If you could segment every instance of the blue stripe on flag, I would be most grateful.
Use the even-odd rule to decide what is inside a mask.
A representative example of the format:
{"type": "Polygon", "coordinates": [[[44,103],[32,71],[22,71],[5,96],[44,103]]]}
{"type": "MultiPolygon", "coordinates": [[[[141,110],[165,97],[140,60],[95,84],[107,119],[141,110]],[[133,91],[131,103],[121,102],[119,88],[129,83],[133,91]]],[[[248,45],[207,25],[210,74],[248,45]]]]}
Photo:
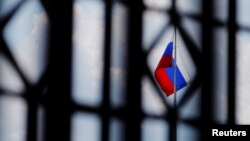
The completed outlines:
{"type": "MultiPolygon", "coordinates": [[[[177,81],[176,86],[176,90],[178,90],[187,85],[186,81],[185,80],[178,67],[175,68],[177,68],[176,71],[176,83],[177,81]]],[[[174,86],[174,65],[173,67],[165,68],[165,70],[171,81],[174,86]]]]}
{"type": "Polygon", "coordinates": [[[172,55],[173,46],[173,42],[170,42],[167,46],[167,47],[163,55],[163,56],[168,55],[172,55]]]}

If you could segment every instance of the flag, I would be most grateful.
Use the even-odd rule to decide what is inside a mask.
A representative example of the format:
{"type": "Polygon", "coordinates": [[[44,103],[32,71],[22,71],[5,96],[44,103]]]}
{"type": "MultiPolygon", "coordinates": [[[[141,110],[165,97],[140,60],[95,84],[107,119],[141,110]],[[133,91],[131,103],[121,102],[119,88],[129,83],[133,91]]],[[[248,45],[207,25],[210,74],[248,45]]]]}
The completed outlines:
{"type": "MultiPolygon", "coordinates": [[[[169,42],[164,52],[154,73],[155,77],[156,80],[161,88],[168,97],[174,93],[174,82],[175,60],[173,57],[173,50],[174,46],[173,42],[169,42]]],[[[189,80],[187,72],[184,67],[180,66],[184,63],[177,64],[181,58],[177,58],[176,69],[176,91],[177,91],[186,86],[187,86],[189,80]]]]}

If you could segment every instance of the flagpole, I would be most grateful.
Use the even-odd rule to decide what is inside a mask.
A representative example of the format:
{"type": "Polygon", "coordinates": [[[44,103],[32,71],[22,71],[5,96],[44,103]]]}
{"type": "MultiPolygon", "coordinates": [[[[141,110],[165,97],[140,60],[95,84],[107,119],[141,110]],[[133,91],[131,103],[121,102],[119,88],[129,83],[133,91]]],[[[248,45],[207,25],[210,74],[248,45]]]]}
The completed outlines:
{"type": "Polygon", "coordinates": [[[176,66],[177,58],[177,53],[176,38],[176,27],[174,27],[174,57],[175,55],[174,60],[174,106],[176,109],[176,99],[177,101],[176,97],[177,99],[176,92],[176,70],[177,66],[176,68],[177,64],[176,66]]]}
{"type": "Polygon", "coordinates": [[[174,141],[177,141],[177,97],[176,90],[177,92],[176,87],[177,82],[175,81],[177,81],[176,77],[176,73],[177,65],[176,66],[177,58],[177,53],[176,38],[176,26],[174,26],[174,57],[175,55],[174,60],[174,108],[173,106],[174,110],[173,108],[174,112],[174,141]]]}
{"type": "Polygon", "coordinates": [[[178,114],[177,109],[178,111],[177,106],[177,96],[176,92],[177,93],[176,85],[177,83],[176,74],[177,64],[176,66],[177,60],[177,44],[176,46],[177,42],[176,35],[177,34],[176,31],[177,20],[176,19],[176,0],[173,0],[174,14],[173,12],[174,32],[174,98],[173,113],[173,136],[172,141],[177,141],[177,112],[178,114]]]}

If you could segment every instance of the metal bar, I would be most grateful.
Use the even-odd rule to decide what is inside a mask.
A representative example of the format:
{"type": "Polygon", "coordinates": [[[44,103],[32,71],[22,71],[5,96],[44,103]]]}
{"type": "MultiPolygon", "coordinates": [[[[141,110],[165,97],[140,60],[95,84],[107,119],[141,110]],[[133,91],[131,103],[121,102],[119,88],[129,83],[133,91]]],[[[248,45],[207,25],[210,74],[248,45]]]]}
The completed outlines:
{"type": "Polygon", "coordinates": [[[103,78],[104,76],[103,85],[103,102],[101,107],[102,109],[102,141],[109,141],[109,137],[110,119],[110,78],[110,65],[111,47],[111,41],[112,17],[112,0],[105,0],[105,23],[105,31],[104,56],[104,63],[103,78]]]}
{"type": "Polygon", "coordinates": [[[213,81],[213,45],[212,34],[213,26],[211,20],[213,19],[213,15],[212,11],[213,7],[213,0],[203,0],[203,5],[202,10],[203,8],[202,19],[202,47],[203,52],[202,75],[202,89],[201,104],[202,110],[201,112],[202,116],[201,139],[202,141],[206,141],[209,139],[207,138],[206,137],[207,132],[207,128],[212,122],[212,101],[213,81]]]}
{"type": "Polygon", "coordinates": [[[48,86],[48,93],[44,101],[46,114],[45,115],[45,141],[70,141],[70,127],[71,109],[72,111],[71,102],[71,79],[72,41],[72,0],[62,0],[59,2],[55,0],[42,0],[49,18],[50,26],[50,35],[48,47],[48,78],[47,82],[48,86]]]}
{"type": "Polygon", "coordinates": [[[228,86],[228,116],[228,124],[235,124],[235,103],[236,99],[235,92],[236,72],[236,31],[236,6],[237,8],[236,4],[237,4],[235,0],[230,0],[229,3],[228,13],[229,17],[228,26],[228,64],[228,86]]]}
{"type": "Polygon", "coordinates": [[[177,50],[176,52],[177,48],[176,43],[177,43],[176,36],[177,32],[176,34],[176,29],[178,20],[176,8],[176,0],[172,0],[172,11],[171,15],[172,14],[171,16],[170,14],[174,28],[174,59],[175,63],[173,64],[174,66],[174,101],[172,111],[170,117],[171,117],[169,123],[170,121],[170,129],[171,129],[169,133],[169,137],[171,141],[177,141],[177,110],[178,112],[177,106],[177,102],[176,104],[177,100],[176,87],[176,63],[177,55],[176,57],[177,50]]]}
{"type": "Polygon", "coordinates": [[[26,93],[24,95],[27,101],[28,108],[27,125],[27,141],[36,141],[37,139],[37,120],[38,112],[37,114],[38,106],[38,102],[41,91],[35,87],[31,87],[29,88],[28,88],[26,93]]]}
{"type": "Polygon", "coordinates": [[[125,141],[133,141],[131,140],[140,141],[141,139],[141,124],[142,118],[141,103],[141,80],[143,73],[143,66],[145,66],[146,60],[143,56],[142,47],[142,11],[143,7],[142,0],[136,0],[138,1],[130,0],[128,2],[129,13],[130,13],[128,18],[128,33],[127,37],[128,41],[128,48],[127,73],[127,82],[126,87],[127,85],[126,98],[126,122],[125,137],[125,141]]]}

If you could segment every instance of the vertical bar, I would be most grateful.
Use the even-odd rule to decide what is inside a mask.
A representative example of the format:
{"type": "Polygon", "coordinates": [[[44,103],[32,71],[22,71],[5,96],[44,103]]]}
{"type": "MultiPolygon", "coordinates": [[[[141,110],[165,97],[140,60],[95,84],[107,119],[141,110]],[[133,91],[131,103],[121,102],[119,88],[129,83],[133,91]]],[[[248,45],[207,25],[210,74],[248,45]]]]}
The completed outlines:
{"type": "Polygon", "coordinates": [[[128,141],[133,141],[131,140],[140,141],[141,139],[141,120],[142,115],[141,106],[141,81],[143,69],[144,66],[145,68],[146,58],[143,58],[142,45],[142,8],[143,10],[142,4],[142,0],[136,0],[138,1],[130,0],[128,2],[129,13],[128,26],[128,50],[127,73],[127,85],[126,83],[127,88],[126,97],[127,101],[126,110],[126,127],[125,140],[128,141]]]}
{"type": "Polygon", "coordinates": [[[46,123],[45,136],[45,141],[70,141],[70,134],[71,100],[71,95],[70,97],[71,89],[71,79],[72,41],[72,0],[59,0],[61,1],[53,0],[43,0],[47,4],[46,6],[50,22],[50,33],[48,55],[48,94],[45,100],[46,115],[45,116],[46,123]]]}
{"type": "Polygon", "coordinates": [[[213,45],[212,34],[213,26],[211,21],[213,20],[212,8],[213,4],[213,0],[203,0],[203,4],[202,23],[202,37],[203,55],[202,72],[202,76],[203,80],[202,84],[202,95],[201,102],[202,109],[201,114],[202,112],[202,129],[201,140],[204,141],[208,140],[207,136],[206,138],[207,130],[208,126],[211,125],[212,121],[212,104],[213,78],[213,45]]]}
{"type": "Polygon", "coordinates": [[[109,140],[110,116],[110,64],[111,46],[111,27],[112,17],[111,13],[112,7],[112,0],[105,0],[105,38],[104,49],[105,47],[104,56],[104,69],[103,74],[104,78],[103,83],[103,94],[102,113],[102,141],[107,141],[109,140]]]}
{"type": "Polygon", "coordinates": [[[28,108],[27,125],[27,141],[36,141],[37,139],[37,116],[38,104],[38,100],[40,93],[40,92],[37,88],[33,87],[29,87],[28,89],[27,87],[27,93],[26,91],[25,97],[27,102],[28,108]]]}
{"type": "Polygon", "coordinates": [[[236,72],[235,74],[236,68],[236,47],[235,49],[236,43],[236,6],[236,0],[229,0],[229,6],[228,11],[229,15],[228,28],[228,61],[229,59],[228,68],[228,108],[228,124],[235,124],[235,100],[236,102],[235,92],[236,72]]]}
{"type": "Polygon", "coordinates": [[[170,141],[177,141],[177,120],[178,114],[177,116],[178,110],[177,105],[177,101],[176,84],[176,69],[177,53],[176,55],[177,51],[177,45],[176,47],[177,42],[175,41],[177,41],[176,36],[177,32],[176,34],[177,23],[178,24],[177,22],[178,20],[176,8],[176,0],[172,0],[172,11],[171,15],[174,28],[174,61],[175,59],[174,68],[174,103],[173,108],[171,114],[172,114],[170,119],[170,129],[171,129],[169,133],[169,135],[170,141]]]}

